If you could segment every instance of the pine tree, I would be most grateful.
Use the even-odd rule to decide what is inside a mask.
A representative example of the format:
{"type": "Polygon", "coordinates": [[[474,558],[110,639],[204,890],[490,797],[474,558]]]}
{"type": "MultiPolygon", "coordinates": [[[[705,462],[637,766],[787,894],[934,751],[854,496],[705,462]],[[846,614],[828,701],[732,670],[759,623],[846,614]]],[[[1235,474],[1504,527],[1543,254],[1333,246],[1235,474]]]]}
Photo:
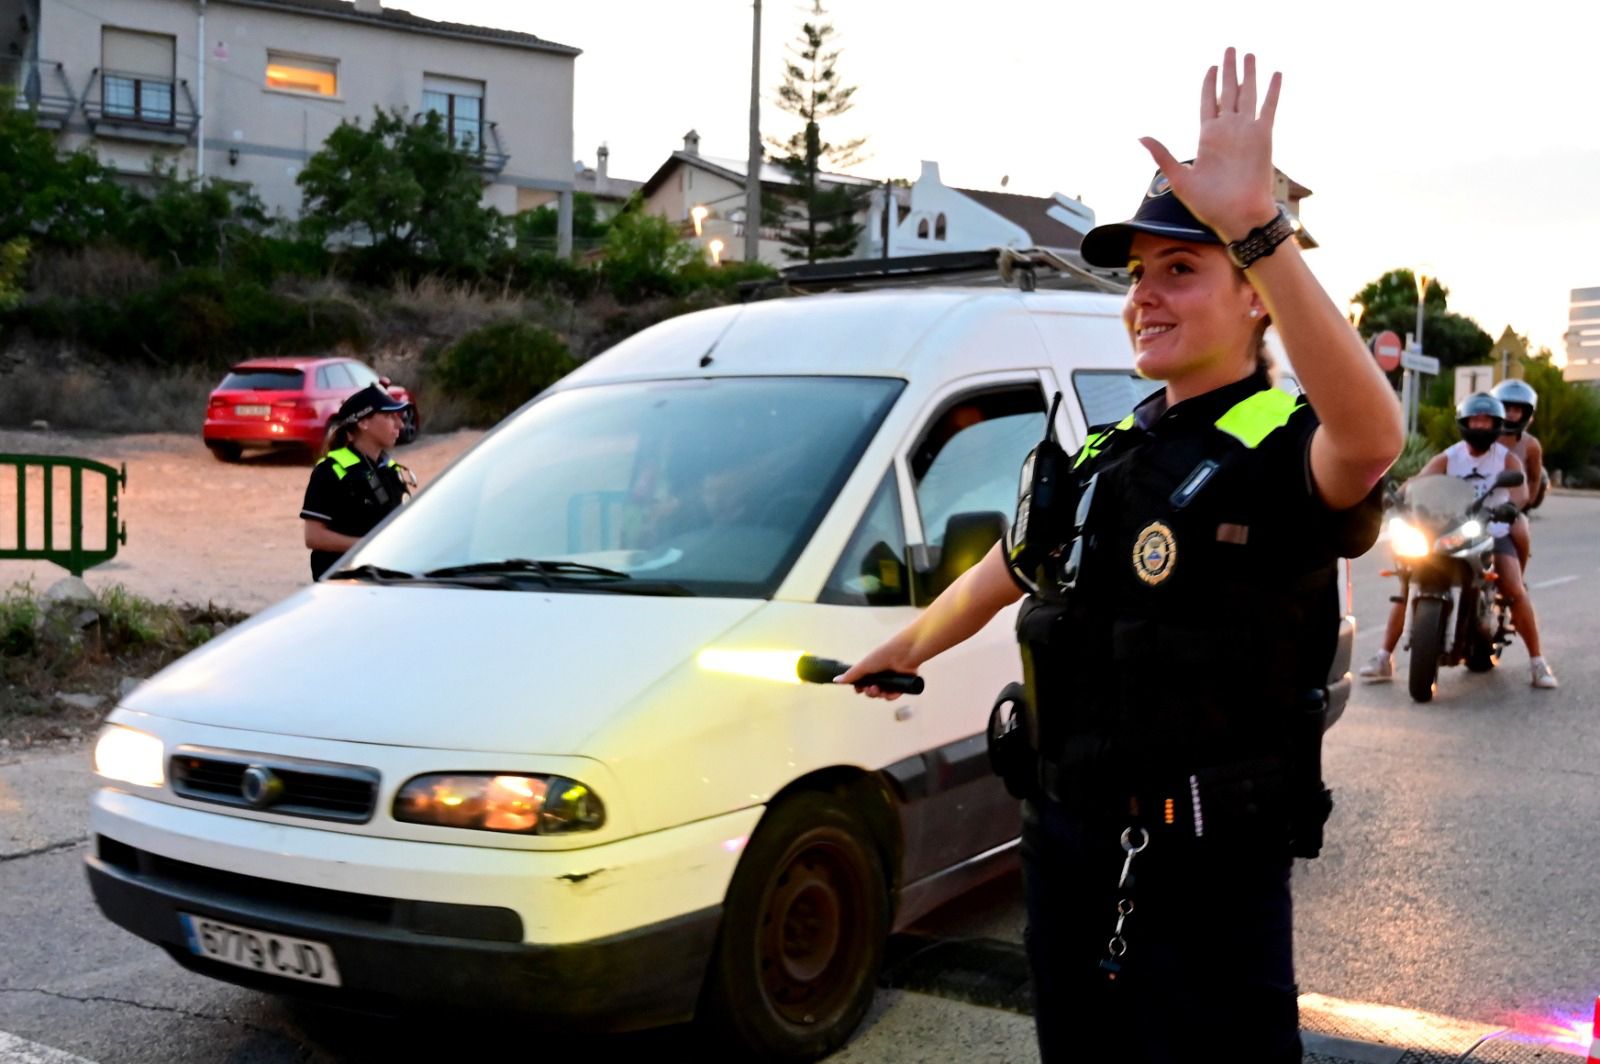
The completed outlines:
{"type": "Polygon", "coordinates": [[[786,60],[784,80],[778,89],[778,107],[802,120],[803,127],[785,140],[769,139],[769,146],[794,183],[781,193],[790,221],[784,234],[785,254],[790,260],[808,262],[853,256],[863,227],[854,218],[865,202],[864,186],[834,184],[820,177],[824,166],[841,169],[858,163],[864,137],[834,145],[822,139],[821,123],[850,111],[856,86],[842,86],[836,65],[842,51],[829,45],[835,27],[822,20],[826,13],[820,0],[814,0],[812,21],[804,22],[796,45],[791,45],[792,57],[786,60]]]}

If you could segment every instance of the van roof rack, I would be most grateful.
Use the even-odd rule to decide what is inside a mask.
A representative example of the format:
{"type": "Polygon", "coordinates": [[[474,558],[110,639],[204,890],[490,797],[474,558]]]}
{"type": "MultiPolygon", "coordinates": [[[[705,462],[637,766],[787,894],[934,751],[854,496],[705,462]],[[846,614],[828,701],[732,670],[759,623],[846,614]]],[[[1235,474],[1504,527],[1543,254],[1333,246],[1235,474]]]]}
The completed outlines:
{"type": "Polygon", "coordinates": [[[830,291],[860,291],[899,287],[957,286],[1012,287],[1031,292],[1037,288],[1122,294],[1130,287],[1126,271],[1090,267],[1074,253],[1042,248],[994,248],[978,250],[883,258],[837,260],[791,266],[780,271],[778,278],[744,282],[739,287],[744,300],[830,291]]]}

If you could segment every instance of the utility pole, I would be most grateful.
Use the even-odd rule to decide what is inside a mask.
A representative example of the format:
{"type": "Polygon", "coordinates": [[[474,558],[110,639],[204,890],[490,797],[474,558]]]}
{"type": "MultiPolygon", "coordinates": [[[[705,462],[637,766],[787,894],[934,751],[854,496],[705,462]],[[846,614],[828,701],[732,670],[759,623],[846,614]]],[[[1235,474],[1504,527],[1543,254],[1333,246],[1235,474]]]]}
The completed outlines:
{"type": "Polygon", "coordinates": [[[202,180],[205,175],[205,109],[206,105],[205,70],[206,45],[205,14],[206,0],[198,0],[197,11],[197,65],[196,80],[197,84],[196,125],[196,177],[202,180]]]}
{"type": "Polygon", "coordinates": [[[752,67],[750,87],[749,134],[746,188],[744,261],[752,262],[758,261],[761,221],[761,174],[763,155],[759,125],[759,103],[761,0],[753,0],[752,67]]]}

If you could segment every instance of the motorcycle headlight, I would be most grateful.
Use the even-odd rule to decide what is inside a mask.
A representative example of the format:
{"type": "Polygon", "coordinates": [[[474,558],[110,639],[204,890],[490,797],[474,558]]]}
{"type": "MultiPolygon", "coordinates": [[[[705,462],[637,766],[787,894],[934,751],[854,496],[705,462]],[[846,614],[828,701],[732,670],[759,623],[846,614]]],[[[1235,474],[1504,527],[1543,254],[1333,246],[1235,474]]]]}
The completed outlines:
{"type": "Polygon", "coordinates": [[[97,739],[94,751],[94,764],[96,773],[108,779],[149,787],[160,787],[164,785],[164,751],[162,741],[153,735],[118,725],[112,724],[106,726],[97,739]]]}
{"type": "Polygon", "coordinates": [[[1483,527],[1479,521],[1472,519],[1464,523],[1459,530],[1461,536],[1466,540],[1474,539],[1483,533],[1483,527]]]}
{"type": "Polygon", "coordinates": [[[1388,528],[1391,548],[1395,555],[1406,558],[1416,558],[1425,556],[1430,552],[1431,546],[1425,533],[1399,516],[1390,519],[1388,528]]]}
{"type": "Polygon", "coordinates": [[[392,813],[397,821],[512,833],[551,835],[598,830],[605,822],[604,806],[598,796],[580,782],[560,776],[485,774],[430,774],[412,778],[397,792],[392,813]]]}

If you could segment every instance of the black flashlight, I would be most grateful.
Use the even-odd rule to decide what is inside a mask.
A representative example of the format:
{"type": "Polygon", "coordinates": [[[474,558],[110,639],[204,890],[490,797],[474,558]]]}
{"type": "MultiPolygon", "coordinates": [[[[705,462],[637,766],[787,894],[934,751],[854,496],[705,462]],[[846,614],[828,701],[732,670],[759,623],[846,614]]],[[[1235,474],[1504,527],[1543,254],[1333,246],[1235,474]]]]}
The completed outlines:
{"type": "MultiPolygon", "coordinates": [[[[885,692],[909,694],[921,694],[925,687],[923,678],[914,674],[886,671],[864,675],[854,682],[854,687],[858,689],[874,686],[885,692]]],[[[806,683],[829,684],[852,667],[846,663],[804,654],[798,660],[796,670],[799,679],[806,683]]]]}

